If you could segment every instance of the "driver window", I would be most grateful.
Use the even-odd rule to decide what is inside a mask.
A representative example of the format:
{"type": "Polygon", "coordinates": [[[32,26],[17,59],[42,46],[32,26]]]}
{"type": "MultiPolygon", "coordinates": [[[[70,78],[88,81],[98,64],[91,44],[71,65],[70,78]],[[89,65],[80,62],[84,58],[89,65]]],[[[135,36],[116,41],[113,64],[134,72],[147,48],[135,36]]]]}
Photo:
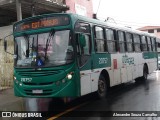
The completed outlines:
{"type": "Polygon", "coordinates": [[[75,25],[76,37],[77,48],[78,62],[80,67],[81,67],[87,62],[90,57],[91,51],[91,42],[90,29],[90,25],[86,23],[79,22],[75,25]],[[80,45],[81,39],[80,41],[80,36],[84,37],[84,40],[81,41],[83,41],[80,45]],[[81,45],[82,44],[84,45],[81,45]]]}
{"type": "Polygon", "coordinates": [[[89,37],[90,36],[83,34],[85,38],[85,44],[87,44],[83,47],[81,47],[81,55],[90,55],[90,44],[89,37]]]}

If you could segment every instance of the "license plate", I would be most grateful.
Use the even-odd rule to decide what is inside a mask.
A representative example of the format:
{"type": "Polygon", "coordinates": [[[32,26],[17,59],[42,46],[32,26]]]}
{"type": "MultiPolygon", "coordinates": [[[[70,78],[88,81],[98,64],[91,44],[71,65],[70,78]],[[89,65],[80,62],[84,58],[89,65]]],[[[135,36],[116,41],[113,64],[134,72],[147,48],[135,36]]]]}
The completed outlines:
{"type": "Polygon", "coordinates": [[[35,93],[40,94],[38,93],[43,93],[43,90],[32,90],[32,93],[35,93]]]}

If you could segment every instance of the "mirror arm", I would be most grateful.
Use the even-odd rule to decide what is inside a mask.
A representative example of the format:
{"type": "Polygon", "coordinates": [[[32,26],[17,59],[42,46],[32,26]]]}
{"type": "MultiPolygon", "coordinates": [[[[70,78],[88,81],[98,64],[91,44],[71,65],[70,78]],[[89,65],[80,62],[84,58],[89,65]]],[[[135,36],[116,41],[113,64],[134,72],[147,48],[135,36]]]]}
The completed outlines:
{"type": "Polygon", "coordinates": [[[9,52],[7,52],[7,42],[6,38],[12,35],[14,35],[12,34],[14,33],[10,34],[4,37],[4,48],[5,52],[11,55],[15,55],[9,52]]]}

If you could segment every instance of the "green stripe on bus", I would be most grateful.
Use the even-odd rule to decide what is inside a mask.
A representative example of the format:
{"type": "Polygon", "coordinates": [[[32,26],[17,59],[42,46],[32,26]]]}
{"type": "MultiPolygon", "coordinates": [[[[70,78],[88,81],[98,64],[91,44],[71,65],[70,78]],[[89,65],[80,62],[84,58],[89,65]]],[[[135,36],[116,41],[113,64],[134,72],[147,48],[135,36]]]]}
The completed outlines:
{"type": "Polygon", "coordinates": [[[94,57],[94,68],[98,68],[111,67],[111,54],[101,53],[99,54],[95,54],[94,57]]]}
{"type": "Polygon", "coordinates": [[[149,59],[156,58],[157,57],[157,53],[155,52],[144,52],[142,55],[143,58],[145,59],[149,59]]]}

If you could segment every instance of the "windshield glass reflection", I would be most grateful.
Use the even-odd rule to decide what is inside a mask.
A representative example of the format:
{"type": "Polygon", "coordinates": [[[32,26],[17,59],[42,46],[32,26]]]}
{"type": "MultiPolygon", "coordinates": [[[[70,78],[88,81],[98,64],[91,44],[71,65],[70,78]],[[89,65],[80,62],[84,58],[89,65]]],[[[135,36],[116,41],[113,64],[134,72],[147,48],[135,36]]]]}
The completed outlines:
{"type": "Polygon", "coordinates": [[[31,35],[25,35],[20,37],[16,37],[15,40],[15,53],[17,56],[15,59],[15,66],[18,67],[25,67],[46,66],[54,66],[71,63],[73,59],[73,48],[71,40],[70,30],[64,30],[62,31],[52,31],[48,33],[37,34],[31,35]]]}

